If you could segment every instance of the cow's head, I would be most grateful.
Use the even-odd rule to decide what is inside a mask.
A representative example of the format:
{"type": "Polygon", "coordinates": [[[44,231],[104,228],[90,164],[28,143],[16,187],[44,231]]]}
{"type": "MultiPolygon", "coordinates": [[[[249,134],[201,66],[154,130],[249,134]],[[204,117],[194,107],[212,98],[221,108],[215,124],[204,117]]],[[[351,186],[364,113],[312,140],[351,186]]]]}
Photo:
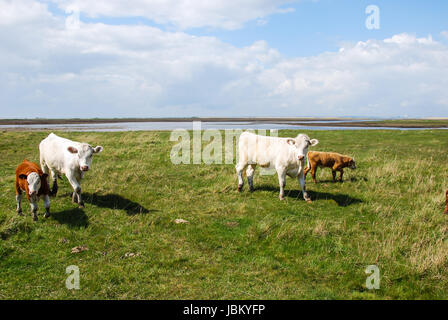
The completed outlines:
{"type": "Polygon", "coordinates": [[[28,191],[30,196],[34,196],[38,194],[39,190],[41,187],[42,179],[46,179],[48,176],[48,174],[44,174],[41,176],[36,172],[32,172],[27,175],[23,174],[19,175],[19,178],[27,181],[28,187],[28,191]]]}
{"type": "Polygon", "coordinates": [[[93,154],[99,153],[103,151],[103,147],[102,146],[98,146],[94,148],[87,144],[81,144],[80,147],[76,147],[70,146],[66,149],[71,153],[77,155],[78,158],[79,168],[82,171],[88,171],[90,168],[92,162],[93,154]]]}
{"type": "Polygon", "coordinates": [[[297,158],[296,160],[299,162],[302,162],[306,156],[308,152],[308,147],[317,145],[320,142],[316,139],[310,139],[307,135],[303,134],[299,134],[296,138],[291,138],[287,139],[288,144],[293,148],[294,148],[294,152],[297,158]]]}
{"type": "Polygon", "coordinates": [[[353,158],[349,158],[348,165],[348,167],[352,169],[356,169],[357,167],[356,168],[356,163],[354,159],[353,158]]]}

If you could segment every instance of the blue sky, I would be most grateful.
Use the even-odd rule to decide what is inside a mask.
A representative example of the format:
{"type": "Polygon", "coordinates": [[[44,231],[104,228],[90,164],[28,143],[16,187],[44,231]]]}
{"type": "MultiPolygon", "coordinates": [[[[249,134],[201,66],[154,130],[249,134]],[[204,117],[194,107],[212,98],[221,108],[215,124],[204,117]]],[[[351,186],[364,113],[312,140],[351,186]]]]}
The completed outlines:
{"type": "MultiPolygon", "coordinates": [[[[315,55],[327,51],[337,51],[342,43],[364,41],[371,39],[384,39],[403,32],[410,33],[423,37],[430,34],[438,40],[445,41],[440,32],[448,30],[448,1],[394,0],[379,0],[375,1],[355,0],[303,0],[288,3],[280,7],[285,9],[292,8],[293,10],[286,13],[274,14],[262,19],[257,19],[246,22],[242,28],[231,30],[227,30],[211,27],[192,28],[185,31],[190,34],[198,36],[214,36],[237,47],[248,46],[257,40],[264,40],[272,47],[277,49],[284,55],[289,57],[315,55]],[[365,11],[366,7],[372,4],[378,6],[380,10],[381,25],[379,29],[369,30],[364,26],[367,15],[365,11]],[[258,20],[264,20],[267,24],[259,25],[258,20]]],[[[150,19],[141,16],[113,17],[102,16],[93,18],[81,13],[81,20],[90,23],[99,22],[114,25],[135,25],[142,24],[159,28],[163,30],[176,30],[172,25],[157,24],[150,19]]],[[[54,3],[49,3],[49,9],[56,15],[67,16],[67,14],[54,3]]],[[[234,10],[238,10],[237,4],[234,10]]]]}
{"type": "Polygon", "coordinates": [[[406,1],[304,0],[300,1],[276,0],[204,1],[169,0],[158,2],[147,0],[124,1],[50,0],[0,0],[0,38],[5,45],[0,52],[0,96],[3,102],[0,111],[0,118],[21,117],[72,117],[243,116],[305,116],[448,117],[447,73],[448,69],[448,1],[406,1]],[[380,30],[370,30],[365,27],[366,7],[373,4],[380,8],[380,30]],[[74,25],[67,22],[74,17],[73,12],[79,12],[80,22],[74,25]]]}
{"type": "Polygon", "coordinates": [[[338,51],[340,43],[348,41],[355,42],[371,39],[384,39],[403,32],[411,33],[423,37],[431,34],[438,39],[442,39],[440,32],[448,29],[448,1],[391,0],[381,1],[335,0],[322,0],[318,1],[304,1],[288,6],[294,8],[294,12],[273,15],[267,18],[268,24],[258,27],[256,22],[249,22],[245,28],[236,31],[214,30],[193,30],[192,34],[203,35],[211,35],[238,46],[246,46],[257,40],[266,40],[270,46],[276,48],[283,54],[289,57],[314,55],[327,51],[338,51]],[[371,4],[377,5],[380,9],[381,24],[379,30],[368,30],[364,25],[367,15],[364,10],[371,4]]]}

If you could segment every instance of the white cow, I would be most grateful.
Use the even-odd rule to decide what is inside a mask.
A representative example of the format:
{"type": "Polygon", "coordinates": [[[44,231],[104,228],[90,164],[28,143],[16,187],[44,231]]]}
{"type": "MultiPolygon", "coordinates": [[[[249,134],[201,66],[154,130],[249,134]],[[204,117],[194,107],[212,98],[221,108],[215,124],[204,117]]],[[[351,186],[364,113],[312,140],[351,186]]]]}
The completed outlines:
{"type": "Polygon", "coordinates": [[[81,197],[81,188],[80,184],[85,172],[89,170],[92,162],[93,154],[99,153],[103,151],[103,147],[99,146],[92,148],[89,144],[77,142],[62,138],[52,133],[39,144],[40,155],[40,161],[41,167],[44,173],[51,171],[52,181],[53,179],[52,195],[56,195],[58,187],[57,184],[57,178],[61,173],[66,176],[74,190],[72,198],[74,203],[78,203],[80,207],[85,207],[81,197]]]}
{"type": "Polygon", "coordinates": [[[249,132],[243,132],[239,139],[239,161],[236,167],[238,178],[238,191],[241,191],[244,183],[243,178],[243,170],[247,167],[246,173],[250,189],[253,192],[253,177],[256,165],[268,168],[273,168],[277,171],[280,187],[280,192],[279,196],[280,200],[284,200],[284,188],[286,184],[286,175],[293,178],[298,177],[299,182],[302,190],[305,201],[312,201],[305,189],[304,166],[304,160],[308,151],[308,147],[317,145],[319,141],[315,139],[310,140],[308,136],[304,134],[300,134],[295,138],[282,138],[257,135],[249,132]]]}

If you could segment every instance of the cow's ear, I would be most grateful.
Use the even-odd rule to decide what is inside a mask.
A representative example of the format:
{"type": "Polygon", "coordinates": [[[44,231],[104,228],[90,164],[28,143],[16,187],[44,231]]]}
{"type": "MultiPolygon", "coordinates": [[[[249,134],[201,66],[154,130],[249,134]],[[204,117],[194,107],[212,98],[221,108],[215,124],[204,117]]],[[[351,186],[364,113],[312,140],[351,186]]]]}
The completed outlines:
{"type": "Polygon", "coordinates": [[[19,178],[22,179],[26,180],[27,179],[27,175],[23,174],[21,174],[20,173],[19,178]]]}
{"type": "Polygon", "coordinates": [[[67,149],[69,152],[74,154],[78,153],[78,150],[75,148],[71,146],[70,145],[67,149]]]}
{"type": "Polygon", "coordinates": [[[319,142],[317,139],[311,139],[310,141],[310,145],[313,146],[317,145],[319,142]]]}
{"type": "Polygon", "coordinates": [[[94,151],[94,153],[98,153],[102,152],[104,148],[102,146],[98,146],[93,149],[94,151]]]}
{"type": "Polygon", "coordinates": [[[287,138],[287,143],[291,145],[295,145],[296,142],[295,139],[293,139],[289,138],[288,140],[287,138]]]}

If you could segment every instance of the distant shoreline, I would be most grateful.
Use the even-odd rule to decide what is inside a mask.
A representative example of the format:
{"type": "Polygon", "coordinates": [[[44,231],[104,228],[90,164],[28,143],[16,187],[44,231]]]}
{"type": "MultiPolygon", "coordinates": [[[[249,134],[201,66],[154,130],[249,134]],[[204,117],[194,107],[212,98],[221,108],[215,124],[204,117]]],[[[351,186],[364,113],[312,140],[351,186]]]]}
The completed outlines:
{"type": "MultiPolygon", "coordinates": [[[[253,118],[246,118],[242,117],[236,118],[205,117],[201,118],[197,117],[177,118],[173,118],[168,118],[96,118],[82,119],[78,118],[62,119],[0,119],[0,125],[33,125],[56,124],[90,124],[113,123],[136,122],[190,122],[194,121],[213,122],[262,122],[277,123],[297,121],[303,122],[312,121],[338,121],[351,120],[351,118],[339,118],[335,117],[329,118],[271,118],[267,117],[253,118]]],[[[357,118],[359,120],[363,120],[365,119],[357,118]]]]}
{"type": "Polygon", "coordinates": [[[339,118],[335,117],[329,118],[270,118],[266,117],[254,118],[199,118],[196,117],[192,118],[109,118],[77,119],[79,118],[69,119],[0,119],[0,126],[5,125],[11,126],[42,125],[50,125],[97,124],[101,124],[151,122],[190,122],[194,121],[211,122],[240,122],[263,123],[299,125],[303,125],[317,127],[370,127],[393,128],[448,128],[448,118],[432,119],[411,119],[389,120],[374,120],[366,118],[339,118]]]}
{"type": "Polygon", "coordinates": [[[321,126],[330,127],[366,127],[379,128],[377,127],[386,128],[410,128],[408,129],[417,128],[448,128],[448,120],[435,120],[437,121],[428,120],[428,123],[420,122],[413,123],[406,120],[394,120],[393,122],[389,122],[386,120],[382,121],[363,121],[341,122],[330,123],[318,122],[308,123],[296,122],[290,123],[296,125],[303,125],[321,127],[321,126]]]}

